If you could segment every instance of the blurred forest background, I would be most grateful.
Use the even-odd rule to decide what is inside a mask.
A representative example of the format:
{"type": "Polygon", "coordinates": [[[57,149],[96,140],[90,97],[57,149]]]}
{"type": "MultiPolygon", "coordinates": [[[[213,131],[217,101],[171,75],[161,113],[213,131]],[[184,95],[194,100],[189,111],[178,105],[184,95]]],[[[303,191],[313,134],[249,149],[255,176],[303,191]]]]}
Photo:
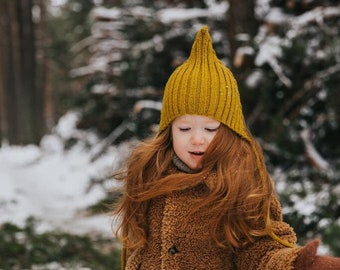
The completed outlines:
{"type": "MultiPolygon", "coordinates": [[[[295,228],[300,245],[317,236],[322,239],[324,252],[340,257],[340,92],[340,6],[338,0],[163,0],[157,1],[137,0],[0,0],[0,138],[3,145],[39,145],[43,137],[54,132],[59,120],[71,111],[79,115],[76,125],[77,130],[95,133],[101,143],[91,158],[94,162],[111,146],[145,138],[157,129],[163,88],[171,72],[187,58],[196,32],[203,25],[208,25],[217,55],[233,72],[238,81],[246,122],[262,146],[283,207],[285,220],[295,228]]],[[[112,239],[91,240],[84,236],[68,235],[62,232],[34,234],[34,221],[29,220],[24,228],[8,223],[2,225],[0,233],[0,269],[82,269],[119,269],[119,250],[112,239]],[[26,241],[18,241],[18,234],[25,234],[26,241]],[[17,245],[7,252],[9,243],[17,245]],[[26,239],[31,239],[29,248],[26,239]]],[[[63,141],[64,149],[73,148],[79,138],[71,135],[63,141]]],[[[116,194],[109,192],[98,205],[114,200],[116,194]]],[[[96,183],[103,183],[104,179],[97,178],[96,183]]],[[[89,151],[95,146],[88,144],[89,151]]]]}

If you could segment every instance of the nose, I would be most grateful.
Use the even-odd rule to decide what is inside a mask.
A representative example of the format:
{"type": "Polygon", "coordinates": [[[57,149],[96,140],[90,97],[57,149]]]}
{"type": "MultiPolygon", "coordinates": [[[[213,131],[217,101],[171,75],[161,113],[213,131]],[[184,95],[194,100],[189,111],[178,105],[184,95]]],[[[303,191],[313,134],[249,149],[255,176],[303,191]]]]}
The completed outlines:
{"type": "Polygon", "coordinates": [[[205,138],[204,140],[204,136],[199,132],[193,132],[192,136],[191,137],[191,143],[194,145],[200,145],[204,144],[205,138]]]}

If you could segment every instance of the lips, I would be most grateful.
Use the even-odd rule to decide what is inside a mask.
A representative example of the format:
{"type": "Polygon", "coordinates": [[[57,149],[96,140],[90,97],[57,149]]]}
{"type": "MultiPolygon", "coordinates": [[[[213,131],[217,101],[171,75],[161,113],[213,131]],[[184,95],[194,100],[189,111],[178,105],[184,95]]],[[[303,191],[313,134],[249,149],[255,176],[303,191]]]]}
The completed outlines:
{"type": "Polygon", "coordinates": [[[191,155],[200,156],[204,155],[204,152],[194,151],[193,152],[189,152],[191,155]]]}

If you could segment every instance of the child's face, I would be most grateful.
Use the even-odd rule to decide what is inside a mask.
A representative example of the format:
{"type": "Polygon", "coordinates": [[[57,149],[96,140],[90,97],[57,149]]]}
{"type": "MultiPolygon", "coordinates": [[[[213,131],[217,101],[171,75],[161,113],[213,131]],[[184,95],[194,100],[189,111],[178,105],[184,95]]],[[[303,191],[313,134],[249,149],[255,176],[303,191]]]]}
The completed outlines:
{"type": "Polygon", "coordinates": [[[208,117],[196,115],[183,115],[175,119],[172,124],[172,137],[173,147],[176,154],[188,167],[194,170],[198,170],[201,169],[201,162],[204,154],[209,145],[215,136],[220,126],[220,122],[208,117]]]}

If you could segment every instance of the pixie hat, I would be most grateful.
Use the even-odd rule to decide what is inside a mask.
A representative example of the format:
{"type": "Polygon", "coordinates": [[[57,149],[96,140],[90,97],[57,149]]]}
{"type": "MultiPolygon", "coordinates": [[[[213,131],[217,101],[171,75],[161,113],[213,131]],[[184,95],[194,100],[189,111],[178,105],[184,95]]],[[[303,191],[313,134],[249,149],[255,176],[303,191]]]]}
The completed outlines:
{"type": "Polygon", "coordinates": [[[250,140],[244,120],[237,83],[232,73],[217,57],[212,45],[212,41],[206,25],[200,29],[196,36],[189,58],[172,73],[166,84],[163,98],[163,102],[159,127],[159,133],[163,131],[176,117],[187,114],[195,114],[210,117],[224,124],[245,139],[250,140]]]}

